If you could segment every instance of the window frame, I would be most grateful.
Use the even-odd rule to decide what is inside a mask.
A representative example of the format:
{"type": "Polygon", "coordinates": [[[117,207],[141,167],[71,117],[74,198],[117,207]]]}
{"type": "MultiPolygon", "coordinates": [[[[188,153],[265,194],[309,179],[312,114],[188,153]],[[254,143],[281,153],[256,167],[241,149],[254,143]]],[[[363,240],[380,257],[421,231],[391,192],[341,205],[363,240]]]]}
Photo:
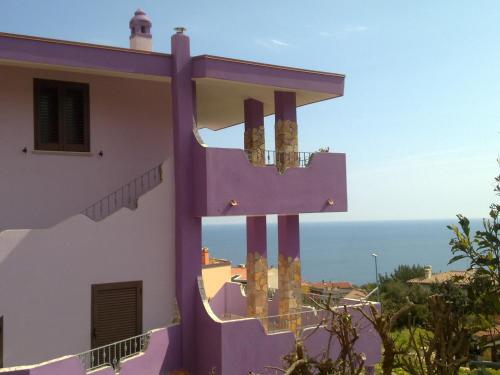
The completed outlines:
{"type": "Polygon", "coordinates": [[[89,84],[87,83],[53,80],[34,78],[33,90],[34,106],[34,149],[42,151],[82,152],[90,152],[90,105],[89,84]],[[77,89],[82,91],[83,97],[83,144],[76,144],[66,143],[64,132],[65,125],[64,122],[64,102],[65,92],[69,89],[77,89]],[[59,143],[42,143],[40,135],[41,131],[39,120],[39,92],[42,87],[49,87],[57,89],[57,105],[58,117],[57,121],[58,135],[59,143]]]}

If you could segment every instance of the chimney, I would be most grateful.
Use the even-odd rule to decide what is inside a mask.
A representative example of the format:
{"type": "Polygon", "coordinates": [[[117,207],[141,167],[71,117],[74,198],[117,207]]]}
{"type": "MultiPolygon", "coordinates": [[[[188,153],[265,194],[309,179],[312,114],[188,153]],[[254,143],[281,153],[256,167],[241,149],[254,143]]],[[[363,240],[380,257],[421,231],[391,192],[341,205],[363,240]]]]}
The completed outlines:
{"type": "Polygon", "coordinates": [[[144,11],[138,8],[135,12],[134,17],[130,20],[129,25],[131,31],[130,40],[130,48],[132,49],[146,51],[152,51],[152,40],[151,29],[152,25],[151,21],[144,11]]]}
{"type": "Polygon", "coordinates": [[[201,264],[204,265],[208,265],[210,262],[209,251],[207,247],[203,247],[201,253],[201,264]]]}
{"type": "Polygon", "coordinates": [[[430,265],[428,265],[424,267],[424,279],[429,280],[427,279],[431,279],[432,275],[432,266],[430,265]]]}

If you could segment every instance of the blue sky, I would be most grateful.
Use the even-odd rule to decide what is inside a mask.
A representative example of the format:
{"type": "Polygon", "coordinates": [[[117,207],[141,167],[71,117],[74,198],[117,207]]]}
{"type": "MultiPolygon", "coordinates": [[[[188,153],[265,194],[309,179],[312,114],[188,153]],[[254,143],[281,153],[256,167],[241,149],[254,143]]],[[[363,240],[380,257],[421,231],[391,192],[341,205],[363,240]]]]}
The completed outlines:
{"type": "MultiPolygon", "coordinates": [[[[154,50],[169,52],[173,26],[186,26],[192,42],[192,54],[212,54],[346,74],[345,97],[299,109],[299,148],[304,151],[313,151],[323,146],[348,154],[349,214],[304,215],[304,220],[373,220],[450,218],[460,212],[472,217],[485,217],[490,202],[495,198],[492,192],[493,178],[499,171],[496,161],[500,146],[500,2],[494,0],[390,1],[323,0],[311,1],[221,1],[95,0],[77,1],[1,0],[2,20],[0,31],[128,47],[128,21],[137,7],[143,8],[153,20],[154,50]]],[[[203,132],[204,139],[209,145],[225,147],[243,147],[242,125],[216,133],[203,132]]],[[[266,130],[269,145],[273,141],[273,119],[267,119],[266,130]]]]}

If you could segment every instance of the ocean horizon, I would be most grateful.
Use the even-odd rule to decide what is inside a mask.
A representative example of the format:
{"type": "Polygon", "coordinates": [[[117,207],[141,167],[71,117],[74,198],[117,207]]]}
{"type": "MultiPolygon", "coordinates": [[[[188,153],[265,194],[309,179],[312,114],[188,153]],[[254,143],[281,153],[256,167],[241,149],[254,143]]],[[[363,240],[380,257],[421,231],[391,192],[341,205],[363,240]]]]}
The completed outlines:
{"type": "MultiPolygon", "coordinates": [[[[454,233],[446,227],[451,224],[457,224],[457,218],[454,219],[365,221],[301,222],[300,231],[302,270],[303,279],[309,281],[349,281],[357,285],[375,281],[375,269],[373,253],[378,254],[378,269],[380,274],[390,274],[399,264],[410,264],[431,265],[433,272],[467,269],[468,264],[465,260],[448,265],[448,261],[452,258],[449,242],[454,233]]],[[[244,223],[219,224],[203,224],[203,245],[209,248],[211,256],[229,260],[234,264],[245,264],[246,252],[246,231],[244,223]]],[[[268,223],[267,229],[268,261],[269,265],[277,266],[277,223],[268,223]]],[[[471,219],[471,226],[474,231],[480,227],[482,219],[471,219]]]]}

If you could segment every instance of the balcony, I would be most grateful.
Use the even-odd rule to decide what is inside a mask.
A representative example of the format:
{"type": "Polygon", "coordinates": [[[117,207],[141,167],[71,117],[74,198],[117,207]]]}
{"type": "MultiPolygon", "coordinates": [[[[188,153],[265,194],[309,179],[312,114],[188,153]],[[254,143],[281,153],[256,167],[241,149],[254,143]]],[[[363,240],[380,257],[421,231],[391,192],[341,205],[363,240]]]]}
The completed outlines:
{"type": "MultiPolygon", "coordinates": [[[[326,317],[324,312],[305,306],[300,312],[284,315],[277,315],[279,292],[269,302],[269,316],[261,318],[247,317],[246,298],[242,293],[239,285],[228,283],[210,301],[206,298],[203,282],[200,277],[198,281],[199,301],[197,308],[197,323],[200,328],[200,347],[210,347],[211,349],[200,365],[198,373],[203,374],[208,373],[212,367],[222,368],[232,374],[246,373],[250,371],[267,374],[269,366],[282,366],[282,357],[292,350],[295,340],[295,333],[288,328],[290,320],[300,319],[304,337],[308,337],[307,346],[308,354],[312,356],[324,354],[328,347],[329,335],[325,329],[318,327],[326,317]],[[216,343],[221,343],[220,349],[216,343]]],[[[376,332],[356,308],[369,309],[367,304],[360,305],[358,301],[341,301],[338,309],[343,309],[345,304],[352,317],[354,324],[358,330],[359,338],[355,348],[366,356],[365,366],[372,366],[380,360],[381,352],[380,338],[376,332]]],[[[335,337],[330,345],[331,350],[328,354],[333,358],[337,358],[339,345],[335,337]]],[[[376,309],[381,308],[376,303],[376,309]]]]}
{"type": "Polygon", "coordinates": [[[272,214],[290,214],[328,212],[347,212],[346,161],[345,154],[324,152],[310,153],[295,153],[285,154],[272,151],[249,152],[239,149],[207,148],[200,147],[197,156],[197,169],[195,215],[200,216],[263,215],[272,214]],[[276,165],[288,158],[293,158],[297,167],[289,168],[280,174],[276,165]],[[265,158],[261,163],[255,163],[255,158],[265,158]],[[251,163],[263,165],[257,167],[251,163]]]}

